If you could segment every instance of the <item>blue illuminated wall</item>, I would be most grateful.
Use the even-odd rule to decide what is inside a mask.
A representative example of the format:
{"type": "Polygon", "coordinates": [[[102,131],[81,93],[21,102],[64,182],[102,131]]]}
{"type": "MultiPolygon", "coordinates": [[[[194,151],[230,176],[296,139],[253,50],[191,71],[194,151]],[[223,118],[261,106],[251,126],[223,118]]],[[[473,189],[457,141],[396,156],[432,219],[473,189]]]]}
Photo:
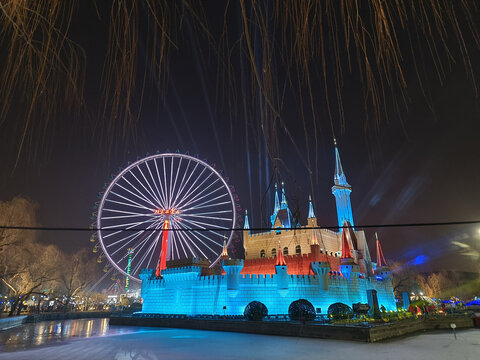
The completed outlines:
{"type": "Polygon", "coordinates": [[[362,278],[357,265],[341,265],[341,275],[329,275],[330,267],[328,262],[320,262],[312,263],[312,268],[317,275],[287,275],[287,266],[276,266],[276,275],[242,275],[243,260],[226,260],[223,265],[227,275],[201,276],[201,268],[197,266],[167,269],[162,272],[162,278],[155,278],[152,268],[144,270],[140,276],[142,280],[143,313],[184,314],[188,315],[209,314],[223,314],[226,305],[225,313],[229,315],[242,315],[247,304],[252,301],[259,301],[265,304],[270,314],[288,314],[288,307],[294,300],[305,299],[311,302],[315,308],[321,308],[322,313],[326,313],[329,306],[334,303],[341,302],[351,306],[356,302],[367,303],[367,289],[377,289],[379,306],[383,305],[388,310],[396,311],[396,304],[394,298],[390,273],[384,273],[380,278],[362,278]]]}

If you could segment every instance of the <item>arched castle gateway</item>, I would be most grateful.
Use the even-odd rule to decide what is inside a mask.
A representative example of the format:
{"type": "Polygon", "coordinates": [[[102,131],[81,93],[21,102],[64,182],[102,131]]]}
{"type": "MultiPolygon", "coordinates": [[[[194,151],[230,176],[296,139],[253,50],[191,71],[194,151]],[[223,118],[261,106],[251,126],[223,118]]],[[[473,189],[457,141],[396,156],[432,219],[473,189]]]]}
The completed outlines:
{"type": "Polygon", "coordinates": [[[272,230],[261,233],[251,233],[248,218],[246,214],[243,235],[245,259],[229,259],[226,248],[223,253],[223,275],[209,275],[208,265],[197,260],[187,263],[170,263],[159,278],[155,276],[153,269],[145,269],[141,274],[142,283],[143,313],[183,314],[187,315],[208,314],[218,314],[241,315],[250,301],[259,301],[266,305],[269,314],[287,314],[290,303],[299,299],[305,299],[312,303],[318,312],[325,313],[331,304],[339,302],[349,305],[372,302],[372,290],[376,290],[379,306],[383,305],[388,310],[397,310],[392,287],[392,276],[388,268],[372,262],[363,230],[355,230],[350,200],[351,188],[343,171],[338,150],[335,143],[335,172],[332,192],[336,199],[338,226],[349,226],[337,232],[325,229],[310,229],[318,226],[311,200],[308,205],[309,209],[306,227],[296,223],[288,206],[283,183],[279,193],[276,185],[274,211],[271,217],[272,230]]]}

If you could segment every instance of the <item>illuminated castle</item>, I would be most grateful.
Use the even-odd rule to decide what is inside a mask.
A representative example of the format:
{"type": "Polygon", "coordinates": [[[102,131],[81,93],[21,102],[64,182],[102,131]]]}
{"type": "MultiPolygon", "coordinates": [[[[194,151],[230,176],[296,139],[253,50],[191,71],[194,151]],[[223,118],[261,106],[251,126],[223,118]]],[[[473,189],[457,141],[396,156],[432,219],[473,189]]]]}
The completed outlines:
{"type": "MultiPolygon", "coordinates": [[[[272,230],[262,233],[251,233],[247,214],[245,220],[243,235],[245,259],[229,259],[225,246],[222,255],[223,275],[208,275],[206,264],[196,260],[189,264],[171,263],[158,278],[152,269],[145,269],[140,275],[142,282],[143,313],[183,314],[187,315],[208,314],[242,315],[247,304],[253,301],[262,302],[267,308],[269,314],[287,314],[291,303],[300,299],[307,299],[319,313],[325,313],[331,304],[340,302],[351,306],[355,303],[372,303],[372,290],[376,290],[379,305],[389,310],[397,311],[392,285],[392,275],[387,267],[372,262],[363,231],[355,230],[350,200],[351,187],[346,181],[337,147],[335,145],[335,172],[332,192],[336,200],[338,221],[340,228],[338,232],[319,228],[311,199],[309,205],[307,226],[300,226],[288,207],[283,183],[280,200],[276,185],[274,209],[271,219],[272,230]]],[[[377,243],[377,252],[381,249],[377,243]]]]}

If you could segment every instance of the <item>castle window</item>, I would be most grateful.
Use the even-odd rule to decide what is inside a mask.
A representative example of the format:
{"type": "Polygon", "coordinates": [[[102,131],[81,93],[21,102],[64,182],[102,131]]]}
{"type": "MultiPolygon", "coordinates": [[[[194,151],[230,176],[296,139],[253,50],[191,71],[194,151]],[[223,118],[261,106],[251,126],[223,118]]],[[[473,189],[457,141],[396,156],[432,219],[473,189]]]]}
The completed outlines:
{"type": "Polygon", "coordinates": [[[263,248],[260,252],[260,257],[263,258],[265,257],[265,251],[263,248]]]}
{"type": "Polygon", "coordinates": [[[295,247],[295,253],[298,255],[302,254],[301,253],[301,247],[302,246],[298,245],[295,247]]]}
{"type": "Polygon", "coordinates": [[[273,248],[271,251],[271,255],[272,257],[276,257],[277,253],[276,255],[276,248],[273,248]]]}
{"type": "Polygon", "coordinates": [[[283,255],[288,255],[288,247],[284,247],[283,250],[283,255]]]}

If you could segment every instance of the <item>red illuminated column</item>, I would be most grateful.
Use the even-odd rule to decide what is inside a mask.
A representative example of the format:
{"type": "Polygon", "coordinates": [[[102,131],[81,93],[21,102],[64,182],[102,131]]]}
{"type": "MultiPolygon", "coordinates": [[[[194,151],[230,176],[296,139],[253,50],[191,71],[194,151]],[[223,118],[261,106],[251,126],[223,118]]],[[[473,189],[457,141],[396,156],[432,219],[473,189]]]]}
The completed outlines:
{"type": "Polygon", "coordinates": [[[161,271],[166,268],[167,253],[168,247],[168,241],[169,225],[169,221],[167,218],[164,223],[163,229],[162,240],[161,252],[159,262],[156,271],[156,275],[157,277],[161,275],[161,271]]]}

